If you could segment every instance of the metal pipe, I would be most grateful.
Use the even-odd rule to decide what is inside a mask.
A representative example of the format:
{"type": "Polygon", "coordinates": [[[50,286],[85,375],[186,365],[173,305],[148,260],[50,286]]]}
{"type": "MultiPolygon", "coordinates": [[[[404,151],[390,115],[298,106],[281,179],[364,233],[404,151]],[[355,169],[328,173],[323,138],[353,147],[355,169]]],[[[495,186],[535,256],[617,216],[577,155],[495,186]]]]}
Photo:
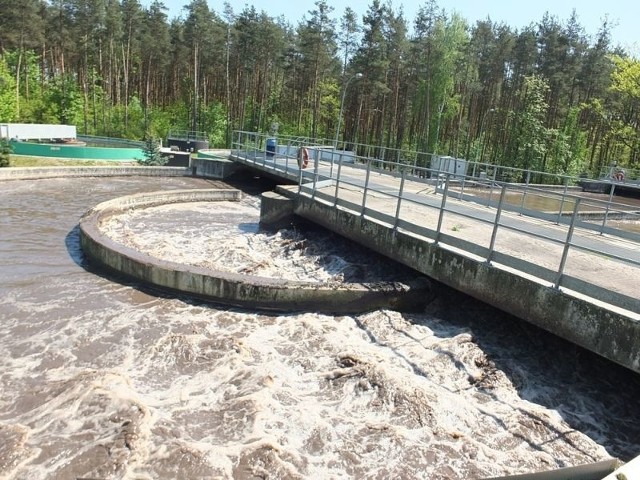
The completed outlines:
{"type": "Polygon", "coordinates": [[[489,194],[487,198],[487,202],[486,206],[489,207],[491,202],[492,192],[493,194],[493,188],[495,184],[497,172],[497,168],[494,167],[493,174],[490,185],[490,189],[489,194]]]}
{"type": "Polygon", "coordinates": [[[568,177],[565,177],[564,189],[559,208],[558,215],[556,222],[556,224],[560,224],[560,222],[564,205],[567,193],[568,187],[568,177]]]}
{"type": "Polygon", "coordinates": [[[500,198],[495,217],[493,227],[492,235],[490,243],[488,256],[487,259],[487,263],[490,263],[494,252],[498,229],[503,206],[504,200],[506,196],[507,184],[505,183],[502,187],[500,198]]]}
{"type": "Polygon", "coordinates": [[[605,213],[601,227],[600,232],[601,236],[604,232],[604,230],[607,221],[611,203],[613,198],[616,185],[615,185],[612,180],[611,184],[611,188],[609,198],[609,200],[606,207],[605,213]]]}
{"type": "Polygon", "coordinates": [[[442,196],[442,200],[441,204],[440,209],[436,233],[435,243],[438,244],[439,240],[445,209],[446,202],[448,194],[449,182],[449,174],[447,174],[445,180],[445,184],[442,196]]]}
{"type": "Polygon", "coordinates": [[[399,219],[400,214],[402,197],[403,193],[404,186],[406,174],[406,170],[403,170],[402,173],[399,190],[395,217],[394,224],[394,230],[397,230],[399,219]]]}
{"type": "Polygon", "coordinates": [[[575,226],[576,221],[578,216],[578,212],[580,203],[580,198],[578,197],[575,204],[570,226],[568,232],[566,240],[564,244],[563,252],[555,283],[554,284],[554,288],[558,289],[560,286],[565,267],[572,238],[575,226]]]}
{"type": "Polygon", "coordinates": [[[519,215],[522,215],[524,210],[526,196],[530,181],[530,172],[528,169],[527,172],[525,187],[523,192],[520,210],[519,215]]]}
{"type": "Polygon", "coordinates": [[[365,182],[363,194],[363,199],[362,204],[361,215],[364,215],[366,203],[367,191],[369,182],[371,166],[371,162],[370,159],[366,159],[367,163],[366,177],[365,182]]]}

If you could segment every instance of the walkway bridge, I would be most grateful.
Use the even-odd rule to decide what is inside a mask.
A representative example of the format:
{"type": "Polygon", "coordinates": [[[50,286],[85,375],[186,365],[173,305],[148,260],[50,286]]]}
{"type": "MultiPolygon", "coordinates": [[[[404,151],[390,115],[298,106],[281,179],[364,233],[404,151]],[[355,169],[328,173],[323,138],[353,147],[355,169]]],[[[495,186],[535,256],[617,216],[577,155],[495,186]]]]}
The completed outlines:
{"type": "Polygon", "coordinates": [[[229,159],[290,184],[277,189],[279,193],[288,198],[294,213],[413,268],[436,280],[521,318],[635,371],[640,372],[640,206],[638,200],[582,193],[578,178],[566,177],[544,178],[545,174],[418,153],[359,146],[358,154],[341,150],[307,139],[278,139],[279,145],[263,135],[252,132],[235,132],[229,159]],[[300,168],[298,156],[310,159],[306,168],[300,168]],[[515,178],[525,181],[518,183],[506,181],[515,178]]]}

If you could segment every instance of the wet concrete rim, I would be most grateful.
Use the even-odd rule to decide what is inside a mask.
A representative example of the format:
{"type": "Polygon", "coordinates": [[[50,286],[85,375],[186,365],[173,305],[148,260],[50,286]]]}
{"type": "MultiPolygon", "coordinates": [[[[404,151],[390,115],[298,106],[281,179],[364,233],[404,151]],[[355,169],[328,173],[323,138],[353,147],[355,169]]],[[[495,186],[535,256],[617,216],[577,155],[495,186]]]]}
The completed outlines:
{"type": "Polygon", "coordinates": [[[243,192],[231,189],[198,189],[155,192],[130,195],[106,201],[89,210],[81,219],[79,224],[81,248],[91,264],[162,289],[193,296],[213,302],[237,307],[280,312],[305,311],[328,313],[359,313],[380,308],[415,311],[423,306],[432,295],[429,281],[425,278],[417,278],[409,282],[341,283],[322,283],[290,280],[252,275],[245,275],[159,259],[117,242],[106,236],[100,228],[103,222],[126,211],[174,203],[229,201],[240,201],[243,192]]]}

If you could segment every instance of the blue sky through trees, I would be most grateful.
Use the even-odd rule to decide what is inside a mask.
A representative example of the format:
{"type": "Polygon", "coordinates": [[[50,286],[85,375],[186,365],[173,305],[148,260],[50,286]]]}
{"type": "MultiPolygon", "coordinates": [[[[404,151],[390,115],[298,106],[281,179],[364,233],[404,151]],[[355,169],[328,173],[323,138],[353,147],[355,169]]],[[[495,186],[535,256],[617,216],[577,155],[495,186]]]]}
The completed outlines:
{"type": "MultiPolygon", "coordinates": [[[[549,12],[563,22],[569,19],[574,8],[578,16],[579,22],[585,29],[586,34],[595,37],[606,15],[612,26],[612,44],[621,46],[636,57],[640,57],[640,24],[640,2],[636,0],[531,0],[527,1],[515,0],[438,0],[438,5],[449,13],[456,11],[471,23],[488,17],[495,22],[503,22],[513,28],[519,29],[542,19],[545,12],[549,12]]],[[[250,2],[230,0],[229,3],[237,14],[247,5],[253,5],[259,11],[263,10],[273,17],[283,16],[291,23],[295,25],[311,10],[315,9],[315,2],[310,0],[303,1],[279,0],[254,0],[250,2]]],[[[327,4],[334,8],[334,15],[337,19],[343,14],[346,6],[350,6],[361,18],[371,4],[371,0],[351,0],[347,2],[338,0],[327,0],[327,4]]],[[[412,0],[393,0],[392,5],[397,11],[402,7],[406,18],[411,22],[414,18],[420,6],[425,3],[412,0]]],[[[183,0],[164,0],[170,19],[184,14],[183,7],[190,2],[183,0]]],[[[218,0],[208,0],[210,8],[218,13],[223,11],[223,2],[218,0]]],[[[141,0],[146,7],[152,0],[141,0]]]]}

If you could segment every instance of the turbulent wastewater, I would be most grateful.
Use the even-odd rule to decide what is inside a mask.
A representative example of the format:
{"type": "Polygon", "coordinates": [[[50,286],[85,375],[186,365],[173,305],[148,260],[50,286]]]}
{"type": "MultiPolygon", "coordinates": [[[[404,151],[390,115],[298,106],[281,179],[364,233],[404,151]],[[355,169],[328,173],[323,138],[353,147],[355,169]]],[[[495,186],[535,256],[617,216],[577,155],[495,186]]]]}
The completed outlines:
{"type": "MultiPolygon", "coordinates": [[[[638,376],[491,308],[439,286],[435,298],[425,299],[424,312],[409,314],[382,309],[351,316],[320,315],[313,312],[280,315],[230,309],[157,293],[86,269],[79,245],[77,226],[81,214],[106,199],[138,192],[182,188],[210,188],[213,183],[194,179],[114,178],[0,182],[0,479],[339,479],[343,478],[476,479],[572,466],[616,457],[626,461],[640,453],[640,382],[638,376]]],[[[123,242],[130,241],[156,255],[206,265],[221,265],[255,274],[306,276],[319,281],[358,279],[380,269],[361,248],[313,232],[310,239],[298,232],[263,233],[258,231],[259,201],[249,194],[240,204],[196,205],[179,214],[123,217],[111,227],[123,242]]]]}

